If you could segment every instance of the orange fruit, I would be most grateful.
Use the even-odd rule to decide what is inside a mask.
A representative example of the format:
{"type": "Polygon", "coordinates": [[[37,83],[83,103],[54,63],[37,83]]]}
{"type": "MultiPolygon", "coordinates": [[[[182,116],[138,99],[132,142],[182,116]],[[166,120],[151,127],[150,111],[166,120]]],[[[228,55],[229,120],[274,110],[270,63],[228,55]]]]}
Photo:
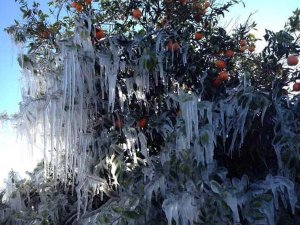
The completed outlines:
{"type": "Polygon", "coordinates": [[[92,3],[92,0],[85,0],[85,3],[88,5],[92,3]]]}
{"type": "Polygon", "coordinates": [[[204,36],[202,33],[198,32],[196,32],[194,36],[195,40],[201,40],[204,36]]]}
{"type": "Polygon", "coordinates": [[[74,2],[70,5],[72,5],[72,7],[76,9],[76,8],[79,4],[76,2],[74,2]]]}
{"type": "Polygon", "coordinates": [[[244,51],[245,53],[245,49],[246,51],[248,47],[246,46],[242,46],[242,48],[241,46],[239,50],[241,50],[239,51],[243,53],[244,51]]]}
{"type": "Polygon", "coordinates": [[[228,72],[224,71],[221,71],[218,76],[218,79],[222,81],[227,81],[229,77],[228,72]]]}
{"type": "Polygon", "coordinates": [[[42,32],[39,34],[40,37],[44,39],[48,39],[50,37],[50,33],[46,30],[42,32]]]}
{"type": "Polygon", "coordinates": [[[137,20],[141,18],[142,16],[142,11],[141,13],[140,9],[136,8],[138,9],[134,9],[132,12],[132,17],[137,20]]]}
{"type": "Polygon", "coordinates": [[[256,47],[254,46],[256,45],[252,44],[248,47],[249,52],[254,52],[256,47]]]}
{"type": "Polygon", "coordinates": [[[166,45],[168,46],[166,46],[169,51],[176,51],[180,49],[180,47],[179,43],[175,41],[174,43],[172,40],[169,40],[168,44],[166,45]]]}
{"type": "Polygon", "coordinates": [[[141,117],[143,118],[139,119],[138,123],[138,127],[141,128],[145,128],[147,124],[147,119],[145,117],[141,117]]]}
{"type": "Polygon", "coordinates": [[[222,69],[226,68],[226,62],[222,60],[217,60],[216,62],[215,60],[215,65],[218,69],[222,69]]]}
{"type": "Polygon", "coordinates": [[[105,37],[105,31],[100,28],[96,28],[96,39],[99,40],[105,37]]]}
{"type": "Polygon", "coordinates": [[[294,66],[298,64],[299,60],[297,56],[293,55],[289,55],[287,59],[287,64],[290,66],[294,66]]]}
{"type": "Polygon", "coordinates": [[[212,81],[212,86],[216,88],[218,88],[221,84],[222,82],[218,77],[212,81]]]}
{"type": "Polygon", "coordinates": [[[121,119],[117,119],[114,124],[114,126],[117,130],[118,129],[122,128],[123,123],[122,123],[121,119]]]}
{"type": "Polygon", "coordinates": [[[242,47],[247,45],[247,41],[244,39],[243,38],[240,42],[240,46],[242,47]]]}
{"type": "Polygon", "coordinates": [[[206,9],[210,7],[211,6],[210,1],[209,3],[208,1],[204,3],[204,8],[206,9]]]}
{"type": "Polygon", "coordinates": [[[179,50],[180,48],[180,46],[178,42],[174,42],[172,46],[172,50],[175,51],[179,50]]]}
{"type": "Polygon", "coordinates": [[[167,49],[170,51],[172,51],[173,45],[173,41],[171,40],[170,39],[167,45],[167,49]]]}
{"type": "Polygon", "coordinates": [[[233,50],[229,49],[227,51],[226,49],[225,55],[226,57],[231,58],[234,56],[235,52],[233,50]]]}
{"type": "Polygon", "coordinates": [[[83,10],[83,6],[81,4],[77,4],[75,8],[77,12],[81,12],[83,10]]]}
{"type": "Polygon", "coordinates": [[[300,82],[295,82],[293,86],[293,91],[297,91],[296,92],[300,91],[300,82]]]}

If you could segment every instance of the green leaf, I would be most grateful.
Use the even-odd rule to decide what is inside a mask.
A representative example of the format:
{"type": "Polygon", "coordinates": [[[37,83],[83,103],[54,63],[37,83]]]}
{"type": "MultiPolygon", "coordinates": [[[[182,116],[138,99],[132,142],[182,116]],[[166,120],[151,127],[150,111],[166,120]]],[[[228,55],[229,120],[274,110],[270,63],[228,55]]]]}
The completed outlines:
{"type": "Polygon", "coordinates": [[[137,212],[133,211],[124,211],[123,213],[124,217],[131,219],[138,219],[140,216],[137,212]]]}
{"type": "Polygon", "coordinates": [[[215,193],[218,194],[220,194],[222,190],[222,188],[220,184],[214,180],[213,179],[210,183],[211,190],[215,193]]]}

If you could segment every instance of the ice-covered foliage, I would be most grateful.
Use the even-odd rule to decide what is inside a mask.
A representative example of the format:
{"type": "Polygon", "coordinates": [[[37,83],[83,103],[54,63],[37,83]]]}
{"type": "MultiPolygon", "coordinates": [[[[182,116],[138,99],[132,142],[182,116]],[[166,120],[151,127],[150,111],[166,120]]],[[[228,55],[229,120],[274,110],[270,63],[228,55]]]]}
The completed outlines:
{"type": "Polygon", "coordinates": [[[267,47],[262,54],[241,53],[238,44],[243,37],[250,43],[257,41],[248,32],[253,26],[243,25],[230,35],[218,24],[219,16],[237,1],[229,1],[223,4],[211,1],[212,7],[204,10],[204,1],[199,1],[200,6],[191,2],[184,4],[179,1],[129,1],[114,0],[82,5],[73,10],[67,1],[55,1],[60,11],[65,8],[70,14],[54,25],[48,25],[35,10],[25,15],[33,29],[38,29],[34,15],[38,16],[49,35],[32,33],[28,26],[15,25],[8,29],[9,33],[26,43],[32,43],[20,57],[22,69],[22,100],[16,122],[21,135],[26,136],[32,148],[44,151],[44,160],[27,180],[10,180],[8,191],[7,214],[0,210],[2,221],[9,221],[13,224],[118,224],[122,225],[159,224],[165,225],[228,224],[278,224],[287,218],[291,221],[299,220],[299,177],[297,173],[299,167],[299,94],[290,98],[281,94],[289,73],[298,77],[299,70],[284,67],[272,58],[271,49],[278,58],[284,61],[284,54],[276,53],[276,43],[267,47]],[[144,14],[142,19],[132,19],[130,13],[139,6],[144,14]],[[231,77],[220,82],[218,73],[228,71],[231,77]],[[206,36],[197,41],[193,33],[203,29],[206,36]],[[233,58],[219,51],[234,49],[237,53],[233,58]],[[226,68],[218,68],[216,61],[224,60],[226,68]],[[36,41],[37,48],[30,38],[36,41]],[[277,72],[284,74],[279,78],[277,72]]]}

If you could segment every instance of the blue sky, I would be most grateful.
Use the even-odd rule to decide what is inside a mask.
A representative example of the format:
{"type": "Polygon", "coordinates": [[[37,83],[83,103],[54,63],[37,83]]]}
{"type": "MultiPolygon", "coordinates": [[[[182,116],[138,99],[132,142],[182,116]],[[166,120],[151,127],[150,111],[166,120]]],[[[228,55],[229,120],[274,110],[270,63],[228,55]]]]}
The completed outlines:
{"type": "Polygon", "coordinates": [[[12,0],[7,1],[3,1],[0,8],[0,48],[1,46],[0,55],[0,75],[1,79],[0,86],[0,111],[6,111],[9,113],[16,112],[18,109],[18,103],[20,100],[20,90],[18,81],[19,75],[19,69],[18,64],[16,60],[17,54],[17,48],[13,44],[8,36],[3,30],[6,27],[13,24],[14,19],[18,19],[21,17],[18,11],[18,5],[12,0]]]}
{"type": "MultiPolygon", "coordinates": [[[[17,62],[17,49],[11,41],[7,34],[2,30],[13,23],[14,19],[20,20],[21,16],[18,5],[14,0],[7,0],[5,1],[1,1],[0,14],[0,75],[1,79],[0,86],[0,112],[5,111],[9,113],[14,113],[18,111],[20,99],[20,89],[19,85],[20,69],[17,62]]],[[[233,19],[233,22],[244,22],[251,12],[256,12],[252,19],[257,22],[259,30],[254,34],[261,37],[262,37],[265,28],[276,31],[283,27],[288,17],[292,15],[292,11],[300,7],[300,0],[245,0],[246,8],[241,5],[232,8],[230,14],[226,16],[225,20],[233,19]]],[[[7,125],[4,129],[0,127],[0,185],[3,178],[12,167],[19,171],[30,168],[35,164],[32,162],[32,158],[28,157],[28,153],[24,152],[24,144],[16,142],[16,137],[13,131],[7,125]]],[[[47,0],[39,1],[45,4],[47,0]]]]}

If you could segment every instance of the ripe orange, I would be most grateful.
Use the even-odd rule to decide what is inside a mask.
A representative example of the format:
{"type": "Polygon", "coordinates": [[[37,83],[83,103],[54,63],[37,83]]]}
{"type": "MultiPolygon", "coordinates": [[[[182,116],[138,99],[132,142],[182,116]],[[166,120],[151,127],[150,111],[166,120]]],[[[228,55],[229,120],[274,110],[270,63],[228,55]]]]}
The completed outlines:
{"type": "Polygon", "coordinates": [[[297,91],[296,92],[300,91],[300,82],[295,82],[293,86],[293,91],[297,91]]]}
{"type": "Polygon", "coordinates": [[[76,2],[74,2],[70,5],[72,5],[72,7],[76,9],[76,8],[79,4],[76,2]]]}
{"type": "Polygon", "coordinates": [[[122,123],[121,119],[117,119],[115,122],[114,126],[117,130],[118,129],[122,128],[123,123],[122,123]]]}
{"type": "Polygon", "coordinates": [[[85,3],[88,5],[92,3],[92,0],[85,0],[85,3]]]}
{"type": "Polygon", "coordinates": [[[194,36],[195,40],[201,40],[204,36],[202,33],[198,32],[196,32],[194,36]]]}
{"type": "Polygon", "coordinates": [[[216,62],[215,60],[215,64],[216,68],[221,69],[227,68],[226,67],[226,62],[222,60],[217,60],[216,62]]]}
{"type": "Polygon", "coordinates": [[[147,124],[147,118],[145,117],[141,117],[143,118],[139,119],[138,123],[138,127],[141,128],[145,128],[147,124]]]}
{"type": "Polygon", "coordinates": [[[208,1],[204,3],[204,8],[206,9],[210,7],[211,6],[210,1],[209,3],[208,1]]]}
{"type": "Polygon", "coordinates": [[[171,40],[170,40],[167,45],[167,49],[170,51],[176,51],[180,49],[180,46],[178,42],[174,42],[171,40]]]}
{"type": "Polygon", "coordinates": [[[243,38],[240,42],[240,46],[242,47],[247,45],[247,41],[244,39],[243,38]]]}
{"type": "Polygon", "coordinates": [[[75,7],[75,8],[77,12],[81,12],[83,10],[83,6],[82,5],[77,3],[75,7]]]}
{"type": "Polygon", "coordinates": [[[39,34],[40,37],[44,39],[48,39],[50,37],[50,33],[46,30],[42,32],[39,34]]]}
{"type": "Polygon", "coordinates": [[[105,31],[100,28],[96,28],[96,39],[99,40],[105,37],[105,31]]]}
{"type": "Polygon", "coordinates": [[[132,17],[137,20],[141,18],[142,16],[142,11],[141,13],[140,9],[137,8],[133,10],[132,13],[132,17]]]}
{"type": "Polygon", "coordinates": [[[293,55],[289,55],[287,59],[287,64],[290,66],[294,66],[298,64],[299,60],[297,56],[293,55]]]}
{"type": "Polygon", "coordinates": [[[172,51],[173,43],[172,39],[171,41],[170,39],[167,45],[167,49],[170,51],[172,51]]]}
{"type": "Polygon", "coordinates": [[[248,49],[249,51],[250,52],[254,52],[256,47],[254,44],[251,44],[248,49]]]}
{"type": "Polygon", "coordinates": [[[175,51],[179,50],[180,48],[180,46],[178,42],[174,42],[172,46],[172,50],[175,51]]]}
{"type": "Polygon", "coordinates": [[[235,52],[233,50],[229,49],[227,51],[226,49],[225,55],[226,57],[231,58],[234,56],[235,52]]]}
{"type": "Polygon", "coordinates": [[[218,76],[218,79],[222,81],[227,81],[229,77],[229,76],[228,72],[224,71],[221,71],[218,76]]]}
{"type": "Polygon", "coordinates": [[[245,53],[245,49],[246,51],[248,47],[246,46],[242,46],[242,48],[241,46],[239,50],[241,50],[239,51],[243,53],[244,51],[245,53]]]}
{"type": "Polygon", "coordinates": [[[216,88],[218,88],[221,84],[222,82],[218,77],[212,81],[212,86],[216,88]]]}

